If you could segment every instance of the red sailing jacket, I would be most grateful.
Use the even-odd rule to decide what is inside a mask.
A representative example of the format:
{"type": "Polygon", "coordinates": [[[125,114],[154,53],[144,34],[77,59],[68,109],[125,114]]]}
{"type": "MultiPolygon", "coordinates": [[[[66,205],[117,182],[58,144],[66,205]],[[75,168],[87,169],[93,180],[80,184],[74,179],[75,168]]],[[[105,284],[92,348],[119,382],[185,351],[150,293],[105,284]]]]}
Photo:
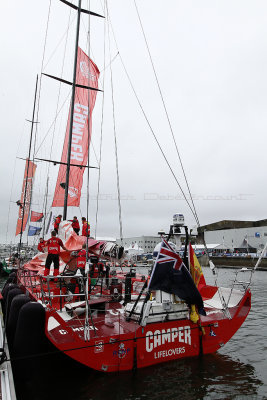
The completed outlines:
{"type": "Polygon", "coordinates": [[[49,255],[50,254],[59,254],[60,252],[60,247],[63,247],[63,243],[62,240],[57,237],[50,237],[52,238],[48,239],[46,243],[49,255]]]}
{"type": "Polygon", "coordinates": [[[58,229],[60,222],[61,222],[61,218],[57,217],[55,220],[54,227],[56,229],[58,229]]]}
{"type": "Polygon", "coordinates": [[[86,261],[86,251],[87,250],[83,249],[78,252],[77,264],[77,268],[80,268],[85,269],[86,261]]]}
{"type": "Polygon", "coordinates": [[[72,224],[73,229],[80,229],[79,221],[77,220],[68,220],[73,223],[72,224]]]}
{"type": "Polygon", "coordinates": [[[47,245],[45,241],[41,242],[40,241],[37,248],[39,250],[37,251],[44,252],[44,247],[48,246],[47,245]]]}
{"type": "Polygon", "coordinates": [[[82,236],[90,236],[90,225],[86,220],[83,224],[82,229],[82,236]]]}

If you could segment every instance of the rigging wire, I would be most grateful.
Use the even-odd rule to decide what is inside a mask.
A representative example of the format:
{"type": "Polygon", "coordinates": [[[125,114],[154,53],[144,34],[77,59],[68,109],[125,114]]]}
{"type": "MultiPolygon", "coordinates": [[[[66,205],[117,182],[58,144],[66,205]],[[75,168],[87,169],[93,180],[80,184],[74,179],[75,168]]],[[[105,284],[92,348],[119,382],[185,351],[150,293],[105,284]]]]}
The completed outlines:
{"type": "MultiPolygon", "coordinates": [[[[50,0],[49,7],[47,23],[45,37],[43,53],[42,61],[41,66],[41,77],[39,90],[38,103],[37,117],[38,117],[40,104],[41,85],[42,79],[42,73],[45,68],[48,64],[59,46],[64,38],[66,37],[62,64],[61,71],[61,79],[63,74],[65,59],[68,35],[71,23],[70,19],[71,15],[71,10],[69,13],[67,29],[58,44],[44,67],[44,63],[46,48],[48,29],[49,23],[49,19],[51,11],[51,0],[50,0]]],[[[50,147],[50,154],[49,158],[51,159],[51,156],[53,145],[55,133],[56,123],[58,116],[66,101],[65,101],[58,112],[59,105],[59,101],[61,92],[61,83],[60,83],[58,92],[56,108],[56,115],[52,123],[43,139],[39,145],[39,146],[36,150],[36,144],[37,142],[35,137],[34,156],[32,157],[36,156],[43,144],[51,129],[53,127],[52,135],[52,139],[50,147]]],[[[46,190],[43,201],[42,210],[47,209],[47,204],[48,190],[46,190]]],[[[48,163],[46,174],[48,178],[50,169],[50,163],[48,163]]],[[[69,94],[68,94],[66,99],[69,99],[69,94]]],[[[44,215],[44,220],[45,222],[46,215],[44,215]]],[[[43,228],[43,234],[45,231],[43,228]]],[[[39,191],[41,190],[39,186],[39,191]]],[[[40,192],[39,193],[40,198],[40,192]]]]}
{"type": "MultiPolygon", "coordinates": [[[[40,103],[41,90],[42,82],[42,74],[44,61],[46,49],[47,40],[49,23],[50,19],[51,5],[51,0],[50,0],[49,5],[47,21],[45,34],[43,50],[41,66],[40,81],[38,93],[37,108],[36,117],[36,119],[38,122],[40,103]]],[[[35,138],[33,152],[33,157],[35,156],[36,144],[36,139],[38,127],[38,124],[36,124],[35,134],[35,138]]]]}
{"type": "MultiPolygon", "coordinates": [[[[9,203],[7,219],[6,236],[6,243],[7,245],[7,240],[9,229],[10,212],[11,206],[12,197],[13,193],[14,181],[15,174],[16,162],[17,159],[15,157],[15,162],[13,170],[12,181],[10,194],[9,203]]],[[[18,152],[18,149],[17,150],[18,152]]]]}
{"type": "MultiPolygon", "coordinates": [[[[45,56],[48,33],[49,24],[50,20],[51,8],[51,0],[49,2],[49,3],[47,20],[45,34],[42,57],[40,75],[40,81],[39,85],[37,101],[36,122],[37,122],[39,117],[40,103],[41,94],[42,82],[42,73],[45,56]]],[[[35,129],[34,141],[33,150],[33,163],[34,161],[36,149],[37,139],[38,128],[38,124],[36,124],[35,129]]],[[[30,208],[29,213],[31,213],[31,209],[32,201],[31,202],[30,200],[30,208]]],[[[39,189],[38,198],[40,198],[40,186],[39,184],[39,189]]],[[[33,194],[33,190],[32,189],[31,195],[31,201],[33,194]]],[[[28,235],[27,238],[28,240],[28,235]]]]}
{"type": "MultiPolygon", "coordinates": [[[[144,109],[138,96],[124,62],[120,53],[119,54],[123,68],[128,79],[133,92],[141,110],[151,132],[166,163],[178,186],[180,190],[183,195],[184,199],[188,206],[197,223],[198,227],[200,227],[200,224],[192,196],[185,173],[179,153],[177,145],[176,146],[177,151],[180,161],[186,182],[192,204],[190,204],[184,191],[164,152],[154,131],[150,122],[149,121],[144,109]]],[[[206,253],[209,260],[210,267],[214,275],[216,275],[215,281],[216,287],[217,285],[218,272],[215,266],[210,259],[209,253],[207,247],[204,236],[203,241],[206,253]]],[[[119,49],[113,28],[111,22],[110,22],[112,30],[114,41],[116,46],[119,53],[119,49]]],[[[168,121],[170,121],[168,115],[166,107],[164,101],[164,107],[167,114],[168,121]]],[[[171,129],[172,135],[175,142],[176,143],[172,128],[171,129]]],[[[151,58],[152,65],[154,65],[151,58]]],[[[158,86],[161,93],[160,86],[158,86]]],[[[151,53],[149,52],[149,53],[151,57],[151,53]]]]}
{"type": "Polygon", "coordinates": [[[100,73],[105,72],[105,69],[109,68],[112,63],[113,65],[114,60],[115,61],[119,54],[119,52],[117,52],[113,58],[111,60],[106,66],[104,64],[104,68],[100,71],[100,73]]]}
{"type": "MultiPolygon", "coordinates": [[[[89,228],[88,224],[89,216],[89,197],[90,175],[90,167],[89,169],[90,161],[90,149],[89,145],[90,141],[90,127],[91,123],[90,102],[90,88],[88,91],[88,126],[87,135],[88,133],[87,142],[87,162],[88,166],[87,171],[86,205],[86,261],[88,266],[88,249],[89,237],[88,232],[89,228]]],[[[90,340],[89,315],[93,326],[95,331],[95,328],[92,316],[91,308],[89,304],[88,297],[88,280],[89,268],[84,270],[86,271],[86,286],[85,290],[86,294],[85,298],[86,304],[86,311],[84,325],[84,337],[86,340],[90,340]]],[[[87,38],[88,52],[89,64],[88,83],[89,88],[90,86],[91,71],[90,56],[90,45],[91,23],[91,17],[88,13],[88,29],[87,38]]],[[[90,0],[88,2],[88,10],[90,10],[90,0]]]]}
{"type": "Polygon", "coordinates": [[[75,16],[74,16],[71,21],[70,24],[67,29],[62,36],[57,45],[54,49],[45,65],[43,69],[45,70],[51,60],[64,39],[64,38],[68,33],[68,31],[73,23],[75,19],[75,16]]]}
{"type": "MultiPolygon", "coordinates": [[[[141,110],[149,128],[151,132],[166,163],[182,194],[187,204],[193,215],[194,215],[194,211],[191,205],[188,200],[186,195],[175,174],[162,148],[154,130],[143,107],[138,95],[135,89],[131,78],[128,72],[125,64],[121,55],[119,51],[118,45],[113,28],[111,22],[110,23],[112,30],[114,41],[116,45],[121,62],[125,73],[130,85],[138,104],[141,110]]],[[[110,21],[110,16],[109,19],[110,21]]]]}
{"type": "MultiPolygon", "coordinates": [[[[98,177],[97,188],[96,209],[95,230],[95,237],[96,239],[97,231],[98,219],[99,205],[100,185],[101,175],[102,169],[101,171],[102,161],[102,155],[103,133],[103,128],[104,114],[105,88],[105,76],[106,64],[105,66],[106,60],[106,19],[105,17],[104,28],[104,43],[103,56],[104,60],[103,77],[103,86],[102,84],[103,92],[102,102],[101,113],[101,117],[100,138],[100,143],[99,162],[99,166],[98,177]]],[[[104,15],[106,15],[106,0],[105,0],[104,5],[104,15]]]]}
{"type": "MultiPolygon", "coordinates": [[[[87,144],[88,147],[87,152],[87,162],[88,166],[87,171],[87,177],[86,198],[86,221],[88,225],[89,215],[89,197],[90,175],[90,167],[89,169],[90,161],[90,145],[89,147],[90,139],[90,127],[91,123],[90,102],[90,90],[88,90],[88,128],[87,135],[88,133],[87,144]]],[[[87,39],[88,53],[89,63],[88,84],[89,88],[90,86],[90,79],[91,75],[90,60],[91,49],[90,47],[91,23],[91,18],[89,13],[88,15],[88,26],[87,39]]],[[[86,261],[88,258],[88,233],[87,231],[86,240],[87,238],[86,245],[86,261]]],[[[90,10],[90,0],[89,0],[88,5],[88,10],[90,10]]],[[[88,230],[88,226],[87,224],[87,228],[88,230]]]]}
{"type": "MultiPolygon", "coordinates": [[[[89,33],[87,29],[86,30],[86,26],[85,24],[83,15],[81,15],[81,24],[84,29],[87,38],[86,39],[86,43],[88,47],[88,35],[89,33]]],[[[90,44],[90,54],[92,54],[93,58],[95,58],[94,55],[94,53],[92,49],[92,44],[90,44]]],[[[89,5],[87,6],[89,7],[89,5]]],[[[91,8],[87,8],[89,9],[91,8]]],[[[90,18],[90,15],[89,16],[90,18]]]]}
{"type": "Polygon", "coordinates": [[[65,104],[69,98],[71,94],[71,88],[70,90],[62,104],[57,114],[53,120],[44,137],[36,151],[35,156],[36,156],[46,139],[51,130],[52,129],[56,119],[58,118],[58,116],[62,110],[65,104]]]}
{"type": "MultiPolygon", "coordinates": [[[[45,50],[46,46],[47,35],[49,22],[50,17],[51,1],[51,0],[50,1],[49,5],[48,14],[46,28],[45,36],[43,53],[42,62],[43,64],[45,50]]],[[[34,152],[36,140],[37,129],[37,125],[36,123],[34,138],[33,158],[33,163],[34,161],[34,152]]],[[[40,97],[40,91],[41,87],[39,87],[39,91],[37,103],[37,115],[36,119],[38,120],[39,101],[40,97]]],[[[12,181],[12,185],[10,197],[10,201],[11,203],[11,198],[13,189],[14,179],[15,168],[14,166],[12,181]]],[[[9,204],[8,217],[8,221],[6,235],[6,241],[7,239],[9,222],[10,210],[10,203],[9,204]]],[[[31,192],[30,201],[30,206],[29,213],[30,215],[31,207],[32,193],[31,192]]],[[[28,241],[28,234],[27,236],[27,243],[28,241]]],[[[20,143],[18,147],[19,149],[20,145],[20,143]]],[[[16,161],[15,164],[16,166],[16,161]]]]}
{"type": "MultiPolygon", "coordinates": [[[[55,135],[56,126],[58,114],[59,103],[61,92],[62,84],[63,83],[59,82],[58,93],[56,106],[55,117],[53,123],[53,127],[51,143],[50,150],[49,159],[53,158],[52,157],[52,153],[55,135]]],[[[60,78],[64,77],[63,76],[64,68],[65,64],[66,52],[68,39],[68,35],[70,27],[71,9],[71,7],[69,11],[68,23],[66,32],[66,36],[63,54],[62,64],[61,67],[60,78]]],[[[47,176],[48,178],[50,174],[50,170],[51,166],[50,163],[48,163],[47,170],[47,176]]],[[[44,204],[43,206],[47,203],[48,191],[48,186],[46,195],[44,199],[44,204]]]]}
{"type": "MultiPolygon", "coordinates": [[[[53,146],[54,142],[55,131],[57,118],[58,113],[59,101],[61,93],[62,83],[63,82],[59,82],[58,95],[57,97],[56,110],[55,114],[56,116],[53,122],[53,128],[51,145],[50,149],[50,153],[49,157],[51,160],[53,146]]],[[[66,38],[64,48],[63,57],[60,75],[60,79],[61,77],[62,79],[64,70],[66,53],[68,38],[68,34],[70,26],[71,8],[70,8],[69,12],[68,23],[68,27],[66,33],[66,38]]],[[[48,175],[50,171],[50,163],[48,163],[48,175]]]]}
{"type": "Polygon", "coordinates": [[[162,102],[165,112],[168,123],[172,136],[174,144],[175,144],[176,152],[178,156],[180,164],[186,184],[187,188],[190,198],[194,211],[193,215],[198,225],[199,228],[201,226],[200,225],[197,213],[191,192],[186,175],[182,160],[180,155],[172,126],[169,115],[163,95],[157,74],[148,43],[142,22],[136,2],[136,0],[134,0],[134,2],[137,14],[140,24],[143,35],[147,50],[150,60],[158,88],[162,102]]]}
{"type": "MultiPolygon", "coordinates": [[[[113,128],[114,138],[115,150],[116,168],[117,184],[118,200],[119,216],[120,232],[120,236],[121,244],[123,244],[122,220],[121,202],[120,189],[119,171],[118,162],[117,141],[116,128],[115,113],[114,94],[113,77],[111,65],[110,66],[111,87],[112,104],[113,120],[113,128]]],[[[111,61],[110,33],[109,26],[109,24],[108,23],[108,31],[109,51],[109,57],[111,61]]],[[[107,15],[109,18],[108,7],[107,3],[106,2],[107,11],[107,15]]]]}
{"type": "MultiPolygon", "coordinates": [[[[193,209],[190,208],[197,224],[198,228],[200,228],[200,223],[197,212],[187,178],[181,157],[178,148],[174,133],[166,105],[161,88],[155,67],[152,57],[144,29],[142,22],[136,2],[136,0],[134,2],[137,14],[148,53],[152,67],[155,78],[160,95],[166,116],[171,133],[174,144],[179,161],[185,181],[193,209]]],[[[217,287],[218,272],[215,267],[210,258],[205,239],[203,234],[203,242],[206,254],[208,258],[210,266],[214,275],[216,275],[215,282],[217,287]]],[[[221,297],[220,292],[219,290],[219,294],[221,297]]]]}

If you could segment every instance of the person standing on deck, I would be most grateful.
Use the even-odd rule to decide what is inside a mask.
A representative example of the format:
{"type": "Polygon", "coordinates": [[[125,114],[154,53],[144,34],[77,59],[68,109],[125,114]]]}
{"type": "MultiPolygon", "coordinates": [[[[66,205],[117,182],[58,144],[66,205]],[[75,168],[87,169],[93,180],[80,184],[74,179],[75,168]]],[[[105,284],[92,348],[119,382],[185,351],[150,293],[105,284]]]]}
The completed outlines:
{"type": "Polygon", "coordinates": [[[77,269],[80,269],[80,271],[84,276],[85,274],[86,256],[86,244],[84,243],[81,250],[79,250],[77,258],[77,269]]]}
{"type": "Polygon", "coordinates": [[[56,232],[55,230],[51,232],[51,238],[46,241],[47,249],[48,253],[45,264],[45,269],[44,276],[46,276],[50,274],[50,267],[53,261],[54,267],[54,276],[58,275],[59,273],[59,260],[60,248],[61,246],[64,250],[68,251],[60,238],[56,237],[56,232]]]}
{"type": "Polygon", "coordinates": [[[90,237],[90,224],[87,222],[85,217],[82,217],[82,236],[90,237]]]}
{"type": "MultiPolygon", "coordinates": [[[[77,258],[77,270],[79,270],[82,276],[85,277],[86,256],[86,244],[84,243],[81,250],[79,250],[77,258]]],[[[85,284],[84,280],[80,280],[82,279],[78,280],[79,293],[82,295],[84,292],[85,284]]],[[[92,278],[88,277],[89,290],[89,294],[91,291],[91,279],[92,278]]],[[[84,296],[80,296],[80,300],[82,301],[84,300],[84,296]]]]}
{"type": "Polygon", "coordinates": [[[58,234],[58,230],[60,222],[61,222],[62,216],[63,215],[58,215],[55,220],[54,225],[54,230],[56,233],[57,234],[58,234]]]}
{"type": "Polygon", "coordinates": [[[39,239],[38,248],[37,246],[38,251],[44,253],[44,249],[46,246],[47,245],[43,238],[42,237],[39,239]]]}
{"type": "Polygon", "coordinates": [[[75,217],[74,215],[73,220],[69,220],[71,223],[72,221],[72,227],[74,231],[75,231],[77,235],[79,235],[80,227],[79,222],[76,216],[75,217]]]}

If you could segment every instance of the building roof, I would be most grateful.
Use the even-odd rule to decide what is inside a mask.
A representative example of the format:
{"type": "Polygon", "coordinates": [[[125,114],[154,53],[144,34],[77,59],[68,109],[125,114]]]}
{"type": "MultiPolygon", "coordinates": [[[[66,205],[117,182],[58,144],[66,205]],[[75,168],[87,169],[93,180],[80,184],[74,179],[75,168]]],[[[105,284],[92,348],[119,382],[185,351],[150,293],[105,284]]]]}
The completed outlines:
{"type": "Polygon", "coordinates": [[[222,230],[231,229],[247,228],[254,227],[267,226],[267,219],[262,219],[264,220],[252,221],[244,221],[228,220],[224,220],[217,222],[205,225],[202,226],[198,228],[198,233],[202,233],[206,231],[222,230]]]}
{"type": "MultiPolygon", "coordinates": [[[[227,245],[221,244],[206,244],[207,249],[209,250],[220,249],[225,250],[229,248],[229,247],[225,246],[227,245]]],[[[205,246],[203,244],[199,245],[194,245],[196,244],[192,245],[193,249],[196,250],[205,250],[205,246]]],[[[184,245],[183,244],[182,249],[184,249],[184,245]]]]}

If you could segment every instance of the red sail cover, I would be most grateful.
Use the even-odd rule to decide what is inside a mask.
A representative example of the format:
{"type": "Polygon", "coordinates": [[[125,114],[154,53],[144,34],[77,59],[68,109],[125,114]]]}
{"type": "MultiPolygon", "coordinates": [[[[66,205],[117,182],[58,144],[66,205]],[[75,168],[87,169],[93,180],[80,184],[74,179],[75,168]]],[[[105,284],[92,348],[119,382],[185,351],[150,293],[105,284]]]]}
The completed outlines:
{"type": "Polygon", "coordinates": [[[16,235],[17,235],[24,231],[26,226],[29,214],[30,204],[31,195],[33,183],[34,176],[36,168],[36,164],[35,164],[27,159],[26,162],[23,182],[21,195],[20,204],[23,206],[20,206],[18,220],[17,219],[16,235]],[[23,214],[24,194],[25,194],[25,201],[24,216],[23,214]],[[25,189],[26,181],[27,179],[27,188],[26,195],[25,193],[25,189]],[[29,164],[28,173],[28,179],[27,176],[27,168],[29,164]],[[22,216],[23,218],[23,227],[22,224],[22,216]]]}
{"type": "Polygon", "coordinates": [[[42,221],[43,215],[44,217],[43,213],[32,211],[31,212],[31,217],[30,221],[33,222],[38,222],[42,221]]]}
{"type": "MultiPolygon", "coordinates": [[[[74,114],[72,131],[71,154],[70,162],[77,165],[87,165],[88,149],[91,137],[91,119],[92,113],[95,103],[97,91],[76,87],[74,109],[74,114]],[[89,140],[88,139],[88,114],[90,123],[89,140]]],[[[79,47],[78,51],[77,68],[77,74],[76,83],[81,85],[93,87],[97,89],[98,85],[99,69],[79,47]]],[[[70,167],[68,200],[68,206],[79,206],[81,193],[84,169],[72,166],[70,167]]],[[[65,190],[59,185],[66,182],[66,165],[61,164],[59,170],[52,207],[64,207],[64,196],[65,190]]],[[[65,163],[67,162],[68,145],[70,125],[70,112],[69,114],[67,126],[61,161],[65,163]]]]}

